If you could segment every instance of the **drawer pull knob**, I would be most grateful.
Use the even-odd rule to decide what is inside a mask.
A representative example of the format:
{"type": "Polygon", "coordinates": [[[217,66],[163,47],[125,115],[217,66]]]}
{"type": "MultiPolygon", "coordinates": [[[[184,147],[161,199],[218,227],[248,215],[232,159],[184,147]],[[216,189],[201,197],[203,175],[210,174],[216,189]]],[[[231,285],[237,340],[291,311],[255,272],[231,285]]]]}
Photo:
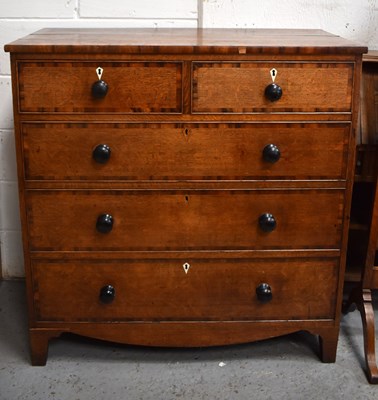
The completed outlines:
{"type": "Polygon", "coordinates": [[[105,144],[98,144],[93,151],[92,156],[93,154],[93,158],[97,163],[104,164],[110,159],[111,154],[111,150],[109,146],[105,144]]]}
{"type": "Polygon", "coordinates": [[[104,98],[107,94],[108,90],[108,85],[105,81],[101,80],[97,80],[92,86],[92,96],[96,99],[100,99],[104,98]]]}
{"type": "Polygon", "coordinates": [[[281,87],[275,83],[272,83],[265,87],[265,97],[272,102],[277,101],[281,98],[283,93],[281,87]]]}
{"type": "Polygon", "coordinates": [[[271,232],[276,229],[277,223],[275,218],[272,214],[268,213],[265,213],[260,216],[258,221],[259,223],[260,228],[265,232],[271,232]]]}
{"type": "Polygon", "coordinates": [[[109,304],[112,303],[115,297],[115,288],[111,285],[107,285],[103,287],[102,287],[100,291],[99,298],[101,302],[105,304],[109,304]]]}
{"type": "Polygon", "coordinates": [[[272,291],[270,285],[266,283],[262,283],[258,285],[256,289],[256,295],[258,300],[262,303],[266,303],[272,300],[272,291]]]}
{"type": "Polygon", "coordinates": [[[113,226],[113,221],[114,223],[113,217],[109,214],[101,214],[97,219],[96,228],[98,232],[103,233],[108,233],[112,230],[113,226]]]}
{"type": "Polygon", "coordinates": [[[264,161],[271,163],[276,163],[280,158],[281,154],[279,148],[275,145],[273,144],[269,144],[265,146],[263,150],[263,157],[264,161]]]}

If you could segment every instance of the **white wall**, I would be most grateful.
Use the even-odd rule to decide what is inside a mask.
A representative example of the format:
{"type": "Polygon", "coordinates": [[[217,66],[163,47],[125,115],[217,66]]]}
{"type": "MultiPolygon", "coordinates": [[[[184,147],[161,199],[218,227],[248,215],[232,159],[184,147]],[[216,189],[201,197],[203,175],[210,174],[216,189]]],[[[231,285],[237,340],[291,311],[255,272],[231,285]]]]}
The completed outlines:
{"type": "Polygon", "coordinates": [[[372,48],[378,49],[378,0],[262,0],[258,1],[252,0],[203,0],[203,27],[218,27],[263,28],[311,28],[322,29],[349,39],[361,42],[372,48]]]}
{"type": "Polygon", "coordinates": [[[359,41],[373,49],[378,49],[378,0],[242,0],[51,0],[0,0],[0,244],[3,276],[7,278],[23,276],[23,264],[17,194],[17,186],[15,152],[14,148],[9,55],[2,51],[4,44],[44,27],[198,27],[281,28],[321,28],[348,38],[359,41]]]}

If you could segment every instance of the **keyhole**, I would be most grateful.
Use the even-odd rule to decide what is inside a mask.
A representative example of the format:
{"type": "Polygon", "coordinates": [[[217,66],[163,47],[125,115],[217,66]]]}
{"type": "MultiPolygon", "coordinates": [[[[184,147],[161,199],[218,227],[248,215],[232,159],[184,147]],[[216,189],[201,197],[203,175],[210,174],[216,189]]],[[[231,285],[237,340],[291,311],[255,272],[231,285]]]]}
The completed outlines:
{"type": "Polygon", "coordinates": [[[274,82],[277,76],[277,70],[274,68],[270,70],[270,73],[272,81],[274,82]]]}
{"type": "Polygon", "coordinates": [[[190,266],[190,264],[186,262],[186,263],[183,264],[183,268],[185,272],[185,274],[187,274],[189,270],[190,266]]]}
{"type": "Polygon", "coordinates": [[[185,199],[186,204],[188,204],[189,200],[189,198],[186,194],[185,199]]]}
{"type": "Polygon", "coordinates": [[[188,136],[189,132],[190,131],[186,128],[184,131],[185,135],[188,136]]]}
{"type": "Polygon", "coordinates": [[[101,80],[103,72],[103,69],[100,67],[99,66],[96,70],[97,75],[99,80],[101,80]]]}

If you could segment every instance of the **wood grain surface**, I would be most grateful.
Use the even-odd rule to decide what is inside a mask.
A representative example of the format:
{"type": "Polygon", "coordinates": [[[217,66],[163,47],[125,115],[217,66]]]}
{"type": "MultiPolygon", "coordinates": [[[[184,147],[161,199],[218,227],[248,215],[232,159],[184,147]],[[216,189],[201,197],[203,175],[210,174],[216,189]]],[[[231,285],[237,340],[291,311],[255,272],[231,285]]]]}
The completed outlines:
{"type": "Polygon", "coordinates": [[[66,332],[125,343],[167,346],[204,346],[248,342],[306,329],[320,338],[320,358],[325,362],[335,362],[340,317],[352,183],[362,51],[367,48],[319,30],[179,29],[74,29],[44,29],[5,46],[11,52],[13,98],[21,215],[28,300],[32,365],[45,365],[49,340],[66,332]],[[104,69],[101,79],[108,83],[108,93],[100,100],[90,94],[98,66],[104,69]],[[265,87],[272,83],[271,68],[278,70],[275,82],[282,87],[283,95],[276,103],[265,99],[265,87]],[[102,165],[93,159],[93,149],[101,143],[111,147],[111,158],[102,165]],[[96,229],[97,218],[104,213],[113,215],[113,230],[103,234],[96,229]],[[273,299],[264,305],[256,296],[256,286],[266,282],[272,287],[273,299]],[[276,163],[264,161],[263,150],[268,143],[278,146],[281,156],[276,163]],[[111,304],[100,303],[99,292],[106,285],[114,285],[117,294],[111,304]],[[258,217],[270,212],[278,223],[272,232],[263,232],[258,217]],[[191,265],[187,274],[182,268],[185,262],[191,265]]]}

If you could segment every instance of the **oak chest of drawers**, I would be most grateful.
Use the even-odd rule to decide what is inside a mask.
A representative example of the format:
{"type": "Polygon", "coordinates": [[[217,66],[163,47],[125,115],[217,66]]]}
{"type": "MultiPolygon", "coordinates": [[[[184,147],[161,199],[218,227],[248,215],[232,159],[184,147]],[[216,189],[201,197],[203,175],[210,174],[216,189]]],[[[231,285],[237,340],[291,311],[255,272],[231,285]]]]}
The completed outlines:
{"type": "Polygon", "coordinates": [[[45,29],[5,46],[11,54],[20,198],[29,307],[32,364],[45,364],[49,339],[66,332],[124,343],[160,346],[206,346],[248,342],[306,329],[320,338],[321,358],[327,363],[335,360],[344,269],[358,95],[353,91],[359,84],[362,53],[367,49],[322,31],[292,30],[187,30],[45,29]]]}

